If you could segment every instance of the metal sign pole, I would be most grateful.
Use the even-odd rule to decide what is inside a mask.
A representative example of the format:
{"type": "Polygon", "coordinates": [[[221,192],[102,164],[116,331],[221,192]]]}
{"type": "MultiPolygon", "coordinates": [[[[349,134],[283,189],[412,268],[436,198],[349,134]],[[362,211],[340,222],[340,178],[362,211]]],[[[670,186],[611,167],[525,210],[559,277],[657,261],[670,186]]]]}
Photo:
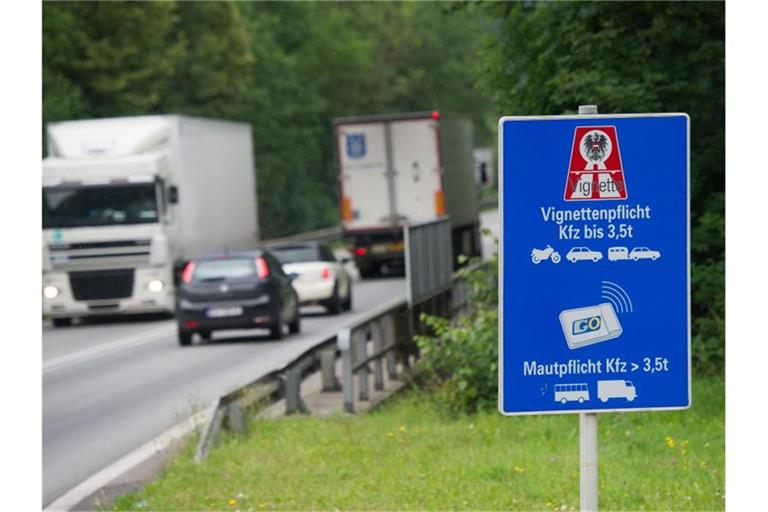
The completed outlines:
{"type": "MultiPolygon", "coordinates": [[[[597,413],[580,413],[580,510],[585,511],[598,511],[598,420],[597,413]]],[[[579,105],[578,110],[578,115],[593,115],[598,113],[597,105],[579,105]]]]}
{"type": "Polygon", "coordinates": [[[583,511],[597,511],[598,507],[598,426],[597,413],[581,413],[579,418],[580,422],[580,509],[583,511]]]}

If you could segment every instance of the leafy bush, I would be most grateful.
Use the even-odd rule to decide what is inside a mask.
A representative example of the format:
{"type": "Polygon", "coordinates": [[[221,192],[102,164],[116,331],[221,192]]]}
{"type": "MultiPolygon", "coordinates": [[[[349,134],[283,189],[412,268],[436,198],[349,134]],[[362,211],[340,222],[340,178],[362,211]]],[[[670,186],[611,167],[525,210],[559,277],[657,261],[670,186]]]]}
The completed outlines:
{"type": "Polygon", "coordinates": [[[483,263],[479,260],[473,260],[460,272],[468,289],[468,312],[454,321],[424,314],[420,319],[433,331],[433,335],[416,336],[416,340],[421,356],[420,364],[424,370],[428,387],[432,388],[437,401],[448,410],[455,413],[473,413],[481,410],[495,408],[497,403],[498,321],[498,256],[494,255],[490,261],[483,263]]]}

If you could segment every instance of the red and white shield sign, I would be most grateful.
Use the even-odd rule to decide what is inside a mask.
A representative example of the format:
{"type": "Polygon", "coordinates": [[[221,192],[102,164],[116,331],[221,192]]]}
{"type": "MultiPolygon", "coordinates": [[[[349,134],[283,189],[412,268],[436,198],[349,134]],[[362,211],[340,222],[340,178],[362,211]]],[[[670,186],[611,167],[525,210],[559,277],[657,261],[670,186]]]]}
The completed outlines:
{"type": "Polygon", "coordinates": [[[621,200],[627,198],[627,193],[616,130],[615,126],[598,126],[596,127],[578,127],[575,131],[564,198],[566,201],[589,200],[621,200]]]}

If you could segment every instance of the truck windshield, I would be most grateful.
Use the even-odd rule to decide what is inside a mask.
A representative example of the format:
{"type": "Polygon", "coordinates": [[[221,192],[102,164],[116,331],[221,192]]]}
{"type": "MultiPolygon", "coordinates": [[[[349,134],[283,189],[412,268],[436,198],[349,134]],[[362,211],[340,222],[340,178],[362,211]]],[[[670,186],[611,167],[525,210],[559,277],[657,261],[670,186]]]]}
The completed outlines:
{"type": "Polygon", "coordinates": [[[43,228],[60,228],[151,223],[159,222],[158,207],[155,183],[127,183],[95,186],[60,186],[43,188],[43,228]]]}

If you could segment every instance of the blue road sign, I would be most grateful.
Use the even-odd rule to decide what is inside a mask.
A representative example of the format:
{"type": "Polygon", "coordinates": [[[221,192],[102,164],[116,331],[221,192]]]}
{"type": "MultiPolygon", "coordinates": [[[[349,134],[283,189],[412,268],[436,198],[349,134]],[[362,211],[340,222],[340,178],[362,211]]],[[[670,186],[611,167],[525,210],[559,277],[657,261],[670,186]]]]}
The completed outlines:
{"type": "Polygon", "coordinates": [[[689,120],[687,114],[647,114],[531,117],[503,117],[499,123],[501,237],[500,244],[500,303],[499,410],[505,414],[529,414],[681,409],[691,405],[690,335],[689,120]]]}

